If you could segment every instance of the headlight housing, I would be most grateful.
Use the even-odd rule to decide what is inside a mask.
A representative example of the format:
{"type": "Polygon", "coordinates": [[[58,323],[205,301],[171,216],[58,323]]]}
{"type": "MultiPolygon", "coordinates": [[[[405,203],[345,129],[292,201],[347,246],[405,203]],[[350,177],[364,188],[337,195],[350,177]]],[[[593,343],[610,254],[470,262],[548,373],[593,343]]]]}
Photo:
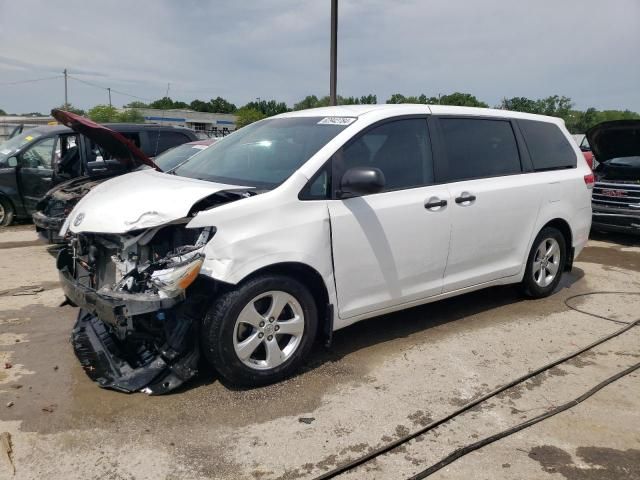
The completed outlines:
{"type": "Polygon", "coordinates": [[[203,264],[204,258],[198,254],[192,258],[172,267],[161,270],[157,270],[152,273],[150,280],[160,291],[171,297],[178,295],[194,282],[198,275],[203,264]]]}

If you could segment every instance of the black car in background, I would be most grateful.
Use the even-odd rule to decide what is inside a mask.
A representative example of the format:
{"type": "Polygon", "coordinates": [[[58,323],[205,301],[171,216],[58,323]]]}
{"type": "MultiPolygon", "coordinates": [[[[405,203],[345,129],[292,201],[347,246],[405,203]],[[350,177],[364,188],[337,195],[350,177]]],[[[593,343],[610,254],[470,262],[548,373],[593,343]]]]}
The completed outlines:
{"type": "MultiPolygon", "coordinates": [[[[82,133],[62,125],[39,127],[27,130],[0,144],[0,226],[8,225],[16,218],[30,218],[37,209],[38,203],[51,188],[61,183],[80,177],[108,177],[118,175],[139,167],[141,163],[122,162],[115,158],[108,146],[100,143],[99,139],[91,139],[82,133]]],[[[154,157],[172,147],[199,139],[194,131],[186,128],[153,124],[106,124],[110,129],[119,133],[133,144],[148,157],[154,157]]]]}
{"type": "Polygon", "coordinates": [[[612,231],[640,234],[640,120],[620,120],[600,123],[585,133],[598,165],[594,171],[596,181],[594,186],[592,198],[593,219],[592,226],[593,230],[612,231]]]}
{"type": "MultiPolygon", "coordinates": [[[[172,169],[217,141],[216,138],[195,141],[182,144],[165,151],[152,160],[148,158],[126,139],[121,137],[114,131],[109,131],[104,125],[95,127],[87,123],[86,119],[72,121],[59,115],[61,120],[69,125],[72,129],[81,131],[90,139],[101,137],[100,144],[108,145],[111,152],[116,152],[117,157],[126,163],[129,156],[140,169],[145,165],[166,172],[172,169]]],[[[94,175],[79,177],[62,183],[51,189],[37,205],[37,210],[33,215],[33,220],[39,234],[51,243],[57,243],[64,240],[57,235],[64,221],[78,201],[92,189],[114,175],[94,175]]]]}

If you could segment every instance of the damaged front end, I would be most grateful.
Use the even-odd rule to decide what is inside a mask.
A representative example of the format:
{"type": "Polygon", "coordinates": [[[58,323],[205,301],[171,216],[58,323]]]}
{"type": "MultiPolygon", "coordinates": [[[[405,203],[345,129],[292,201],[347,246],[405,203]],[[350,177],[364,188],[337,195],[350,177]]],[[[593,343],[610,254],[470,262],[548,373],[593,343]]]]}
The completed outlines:
{"type": "Polygon", "coordinates": [[[215,233],[215,227],[197,229],[185,228],[186,219],[161,226],[122,234],[79,233],[71,236],[71,242],[59,252],[57,262],[61,282],[68,303],[81,308],[71,337],[75,352],[87,374],[101,386],[125,392],[141,391],[155,395],[171,391],[196,375],[199,359],[198,329],[202,314],[214,290],[210,283],[198,276],[204,259],[203,248],[215,233]]]}

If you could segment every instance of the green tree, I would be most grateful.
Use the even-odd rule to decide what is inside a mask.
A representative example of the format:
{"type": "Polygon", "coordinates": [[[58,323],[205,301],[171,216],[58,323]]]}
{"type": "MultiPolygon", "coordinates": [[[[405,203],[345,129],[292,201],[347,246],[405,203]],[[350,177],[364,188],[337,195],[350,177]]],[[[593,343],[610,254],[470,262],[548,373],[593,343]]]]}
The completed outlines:
{"type": "Polygon", "coordinates": [[[305,109],[316,108],[320,106],[318,97],[315,95],[308,95],[303,99],[299,102],[294,104],[293,110],[301,110],[305,109]]]}
{"type": "Polygon", "coordinates": [[[98,123],[107,123],[114,122],[118,121],[118,111],[114,106],[100,104],[95,106],[88,111],[88,117],[92,120],[98,123]]]}
{"type": "Polygon", "coordinates": [[[572,101],[569,97],[556,95],[553,95],[548,97],[535,100],[524,97],[503,98],[499,108],[516,111],[553,116],[564,118],[568,117],[571,111],[573,105],[572,101]]]}
{"type": "Polygon", "coordinates": [[[172,108],[175,109],[189,109],[190,107],[190,105],[184,102],[180,101],[174,101],[173,104],[172,108]]]}
{"type": "Polygon", "coordinates": [[[124,108],[138,109],[141,108],[147,108],[150,106],[149,105],[141,101],[133,101],[126,105],[124,105],[124,108]]]}
{"type": "Polygon", "coordinates": [[[149,108],[164,110],[170,109],[174,108],[174,104],[173,100],[169,97],[166,96],[162,98],[154,101],[149,104],[149,108]]]}
{"type": "Polygon", "coordinates": [[[7,114],[4,110],[0,108],[0,115],[2,116],[6,116],[7,114]]]}
{"type": "Polygon", "coordinates": [[[236,115],[236,128],[241,128],[254,122],[262,119],[266,117],[266,115],[260,111],[254,108],[250,108],[246,106],[237,110],[236,115]]]}
{"type": "MultiPolygon", "coordinates": [[[[308,95],[299,102],[294,104],[293,110],[298,110],[328,106],[330,104],[330,100],[329,96],[325,96],[319,99],[316,95],[308,95]]],[[[338,105],[374,104],[377,104],[377,96],[373,94],[369,94],[358,97],[351,96],[349,97],[343,97],[339,95],[336,100],[338,105]]]]}
{"type": "Polygon", "coordinates": [[[253,101],[248,103],[243,107],[251,110],[255,110],[260,112],[266,117],[275,115],[289,111],[289,110],[285,102],[278,102],[275,100],[262,100],[258,101],[253,101]]]}
{"type": "Polygon", "coordinates": [[[223,113],[227,114],[236,112],[237,108],[235,104],[231,103],[224,99],[218,96],[214,99],[210,99],[211,110],[209,110],[213,113],[223,113]]]}
{"type": "Polygon", "coordinates": [[[144,116],[136,109],[126,109],[117,113],[116,122],[131,123],[144,123],[145,121],[144,116]]]}
{"type": "Polygon", "coordinates": [[[88,111],[88,117],[92,120],[98,123],[112,123],[116,122],[131,123],[144,123],[144,117],[137,109],[127,109],[120,111],[113,106],[105,105],[96,105],[88,111]]]}
{"type": "Polygon", "coordinates": [[[506,110],[516,111],[530,113],[539,113],[539,108],[538,103],[534,100],[524,97],[514,97],[510,98],[504,98],[499,106],[499,108],[506,110]]]}
{"type": "Polygon", "coordinates": [[[211,112],[211,104],[208,102],[203,101],[198,99],[194,99],[189,105],[190,108],[195,111],[200,112],[211,112]]]}
{"type": "Polygon", "coordinates": [[[397,93],[392,95],[386,102],[388,104],[403,104],[407,103],[414,104],[438,104],[438,99],[434,97],[428,97],[424,94],[417,96],[409,96],[407,97],[401,94],[397,93]]]}
{"type": "Polygon", "coordinates": [[[444,105],[461,106],[474,107],[487,108],[488,104],[484,102],[477,99],[473,94],[459,92],[455,92],[450,94],[441,96],[438,103],[444,105]]]}
{"type": "Polygon", "coordinates": [[[86,116],[86,112],[82,109],[74,107],[72,104],[68,103],[67,104],[63,104],[56,108],[66,111],[82,116],[86,116]]]}

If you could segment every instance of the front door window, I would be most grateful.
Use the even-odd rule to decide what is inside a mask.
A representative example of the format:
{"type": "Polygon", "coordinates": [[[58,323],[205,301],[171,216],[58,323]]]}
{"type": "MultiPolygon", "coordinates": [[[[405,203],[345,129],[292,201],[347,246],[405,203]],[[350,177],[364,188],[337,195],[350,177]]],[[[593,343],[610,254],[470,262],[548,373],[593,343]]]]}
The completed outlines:
{"type": "Polygon", "coordinates": [[[56,143],[56,137],[50,137],[38,142],[25,151],[21,156],[21,166],[25,168],[47,169],[51,169],[54,151],[54,147],[56,143]]]}

